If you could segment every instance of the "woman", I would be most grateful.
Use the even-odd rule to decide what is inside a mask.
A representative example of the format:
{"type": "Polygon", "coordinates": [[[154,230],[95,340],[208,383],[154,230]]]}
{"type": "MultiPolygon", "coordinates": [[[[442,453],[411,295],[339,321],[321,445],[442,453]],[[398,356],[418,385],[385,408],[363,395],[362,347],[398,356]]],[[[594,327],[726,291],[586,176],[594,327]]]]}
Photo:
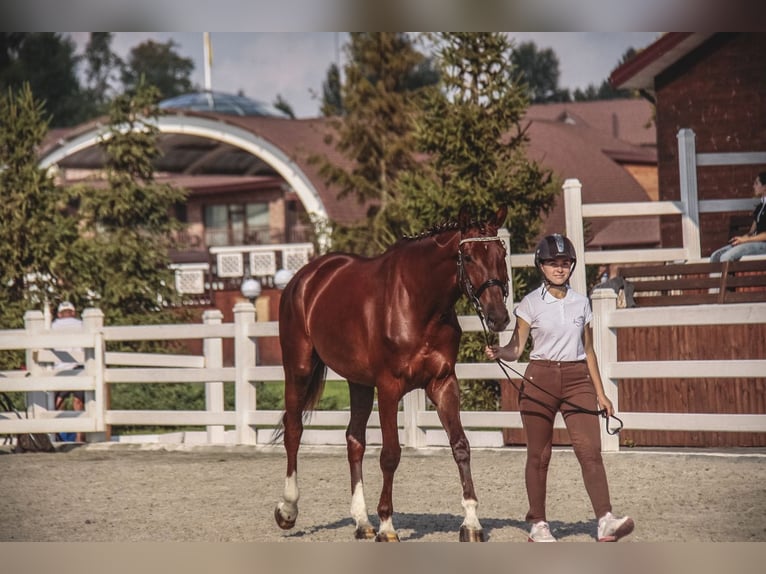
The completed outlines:
{"type": "Polygon", "coordinates": [[[515,309],[516,325],[511,339],[506,346],[487,346],[485,352],[489,359],[517,360],[524,350],[529,334],[532,334],[533,346],[525,376],[528,380],[520,398],[519,407],[527,439],[527,456],[525,476],[529,505],[526,520],[532,524],[528,538],[529,542],[556,542],[547,521],[545,504],[548,467],[551,457],[554,419],[557,412],[561,411],[580,465],[586,489],[598,521],[597,540],[612,543],[632,532],[635,524],[630,517],[613,517],[606,475],[602,460],[599,418],[591,414],[596,405],[610,415],[614,413],[613,405],[605,395],[592,343],[590,303],[586,297],[570,289],[568,282],[576,263],[576,254],[572,242],[556,233],[542,239],[535,250],[535,265],[544,277],[542,285],[527,295],[515,309]]]}
{"type": "Polygon", "coordinates": [[[766,254],[766,172],[760,172],[753,183],[754,195],[760,199],[753,211],[753,222],[747,234],[731,238],[726,246],[720,248],[712,253],[710,257],[711,262],[735,261],[746,255],[766,254]]]}

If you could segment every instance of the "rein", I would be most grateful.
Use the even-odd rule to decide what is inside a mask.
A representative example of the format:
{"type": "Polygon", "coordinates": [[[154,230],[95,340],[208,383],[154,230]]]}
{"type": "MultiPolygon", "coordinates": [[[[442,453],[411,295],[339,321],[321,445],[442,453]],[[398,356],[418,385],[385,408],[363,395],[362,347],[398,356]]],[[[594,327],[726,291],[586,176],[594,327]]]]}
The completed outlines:
{"type": "MultiPolygon", "coordinates": [[[[613,436],[618,434],[623,427],[623,421],[615,415],[608,415],[606,409],[597,410],[584,408],[556,396],[539,386],[498,357],[495,361],[500,367],[508,381],[518,391],[520,399],[525,398],[542,406],[554,413],[552,407],[524,393],[524,384],[528,383],[552,397],[571,407],[577,412],[603,417],[606,433],[613,436]],[[505,368],[512,371],[522,379],[521,387],[516,385],[505,368]],[[613,429],[609,428],[609,418],[615,419],[618,425],[613,429]]],[[[484,334],[486,345],[490,345],[489,335],[486,326],[479,299],[484,290],[491,286],[496,285],[501,287],[504,297],[508,297],[508,286],[497,279],[488,279],[475,292],[463,268],[462,259],[462,253],[459,249],[458,266],[460,280],[480,320],[484,334]]],[[[498,237],[478,237],[462,239],[460,245],[467,242],[481,242],[502,240],[498,237]]]]}

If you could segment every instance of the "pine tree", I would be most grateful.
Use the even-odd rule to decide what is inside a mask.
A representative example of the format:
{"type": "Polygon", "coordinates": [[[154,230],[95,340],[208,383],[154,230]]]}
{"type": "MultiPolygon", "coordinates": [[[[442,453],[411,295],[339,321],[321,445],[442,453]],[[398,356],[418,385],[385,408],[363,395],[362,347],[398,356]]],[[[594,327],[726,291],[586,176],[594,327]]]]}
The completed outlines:
{"type": "Polygon", "coordinates": [[[392,234],[388,209],[395,202],[396,182],[400,174],[418,168],[414,153],[415,144],[413,120],[418,110],[416,93],[420,86],[412,79],[422,72],[423,55],[416,50],[411,39],[404,33],[353,33],[347,48],[348,58],[341,98],[345,115],[333,123],[338,133],[336,146],[340,152],[355,161],[350,171],[325,161],[321,164],[321,173],[329,183],[339,188],[339,197],[353,197],[370,206],[368,220],[356,227],[337,226],[333,231],[332,241],[334,248],[368,254],[378,253],[397,238],[392,234]]]}
{"type": "Polygon", "coordinates": [[[526,158],[528,136],[521,122],[529,103],[526,90],[515,82],[515,72],[510,63],[511,44],[503,33],[443,33],[433,37],[441,70],[441,88],[431,90],[418,125],[418,139],[421,151],[427,155],[428,178],[412,177],[400,191],[401,209],[404,213],[419,214],[417,219],[424,225],[453,218],[463,204],[471,205],[477,217],[487,217],[503,204],[509,207],[508,223],[512,247],[519,251],[527,250],[540,229],[540,213],[552,208],[556,191],[549,172],[526,158]]]}
{"type": "Polygon", "coordinates": [[[68,214],[67,194],[56,186],[51,175],[37,166],[37,151],[48,129],[47,120],[43,117],[43,104],[35,99],[28,84],[24,84],[18,91],[9,90],[0,96],[0,167],[0,244],[3,254],[0,264],[0,320],[4,329],[23,327],[23,314],[28,309],[41,309],[47,300],[53,303],[67,295],[72,278],[68,263],[68,248],[77,236],[76,222],[68,214]]]}
{"type": "Polygon", "coordinates": [[[114,324],[137,322],[157,322],[174,299],[173,278],[168,251],[171,246],[173,233],[180,226],[173,216],[173,208],[185,200],[185,192],[170,185],[155,182],[153,162],[159,155],[157,119],[159,112],[157,107],[158,93],[156,88],[141,83],[134,94],[122,94],[115,99],[110,109],[110,124],[102,142],[105,158],[106,187],[87,186],[79,189],[80,205],[78,215],[83,233],[78,241],[80,270],[95,297],[94,302],[104,311],[107,321],[114,324]]]}

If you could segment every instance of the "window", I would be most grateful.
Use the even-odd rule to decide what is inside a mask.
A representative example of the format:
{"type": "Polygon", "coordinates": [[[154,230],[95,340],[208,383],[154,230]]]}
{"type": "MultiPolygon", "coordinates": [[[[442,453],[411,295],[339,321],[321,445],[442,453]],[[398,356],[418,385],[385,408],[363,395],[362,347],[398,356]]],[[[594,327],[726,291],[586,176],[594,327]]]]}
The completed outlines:
{"type": "Polygon", "coordinates": [[[235,203],[227,204],[209,205],[205,207],[204,216],[206,246],[242,245],[270,243],[269,207],[267,203],[235,203]]]}

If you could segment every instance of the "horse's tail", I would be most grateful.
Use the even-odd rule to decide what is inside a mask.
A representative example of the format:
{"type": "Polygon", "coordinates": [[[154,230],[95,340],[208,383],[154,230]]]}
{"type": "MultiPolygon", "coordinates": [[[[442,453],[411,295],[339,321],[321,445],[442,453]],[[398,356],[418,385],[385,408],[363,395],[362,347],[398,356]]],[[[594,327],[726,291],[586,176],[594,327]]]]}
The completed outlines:
{"type": "MultiPolygon", "coordinates": [[[[302,409],[302,417],[304,424],[310,420],[311,414],[315,409],[321,398],[324,389],[326,377],[327,366],[315,352],[312,355],[312,369],[304,397],[304,405],[302,409]]],[[[278,426],[274,429],[269,444],[273,444],[280,441],[284,433],[284,424],[286,413],[283,412],[278,426]]]]}

